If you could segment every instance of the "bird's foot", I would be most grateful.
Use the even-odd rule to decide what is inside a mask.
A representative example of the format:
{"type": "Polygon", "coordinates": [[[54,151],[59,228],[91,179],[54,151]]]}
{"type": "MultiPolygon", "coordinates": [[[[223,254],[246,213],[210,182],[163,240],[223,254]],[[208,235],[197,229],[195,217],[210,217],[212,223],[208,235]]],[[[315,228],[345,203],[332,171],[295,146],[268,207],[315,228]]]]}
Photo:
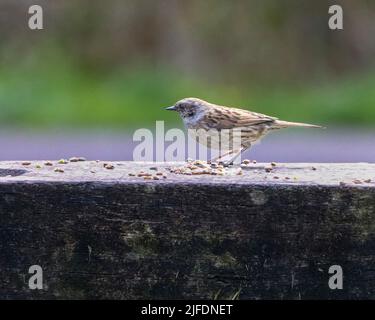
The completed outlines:
{"type": "Polygon", "coordinates": [[[228,167],[233,165],[234,163],[231,161],[224,161],[226,162],[221,161],[220,160],[219,165],[225,166],[223,167],[228,167]]]}

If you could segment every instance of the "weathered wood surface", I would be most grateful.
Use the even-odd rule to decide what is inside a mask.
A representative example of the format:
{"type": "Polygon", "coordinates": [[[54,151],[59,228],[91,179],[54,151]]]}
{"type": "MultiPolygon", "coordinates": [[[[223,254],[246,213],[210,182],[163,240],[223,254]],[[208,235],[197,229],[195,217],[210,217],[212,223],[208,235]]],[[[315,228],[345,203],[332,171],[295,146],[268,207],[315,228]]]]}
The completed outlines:
{"type": "Polygon", "coordinates": [[[20,162],[0,162],[0,298],[25,298],[29,299],[52,298],[112,298],[116,299],[159,298],[175,299],[190,298],[293,299],[308,299],[375,298],[375,164],[279,164],[270,172],[265,172],[263,164],[252,165],[238,176],[238,167],[228,169],[224,176],[198,175],[184,176],[168,172],[165,168],[176,164],[113,162],[114,170],[105,169],[102,162],[83,162],[46,165],[42,162],[24,165],[20,162]],[[44,290],[29,290],[28,285],[28,267],[36,264],[42,266],[44,273],[44,290]],[[341,265],[344,273],[344,289],[331,291],[328,286],[328,268],[332,265],[341,265]],[[127,174],[142,171],[155,173],[150,167],[167,174],[167,179],[149,180],[127,174]],[[62,168],[65,172],[55,172],[55,168],[62,168]]]}

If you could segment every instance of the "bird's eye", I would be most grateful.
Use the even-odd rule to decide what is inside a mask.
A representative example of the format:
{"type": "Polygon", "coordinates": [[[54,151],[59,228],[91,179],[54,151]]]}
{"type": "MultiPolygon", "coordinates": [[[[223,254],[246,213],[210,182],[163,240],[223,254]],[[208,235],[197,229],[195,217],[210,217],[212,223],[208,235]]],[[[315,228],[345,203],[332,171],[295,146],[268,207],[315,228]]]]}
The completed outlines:
{"type": "Polygon", "coordinates": [[[191,117],[195,115],[195,111],[191,109],[189,110],[188,110],[187,114],[190,118],[191,117]]]}

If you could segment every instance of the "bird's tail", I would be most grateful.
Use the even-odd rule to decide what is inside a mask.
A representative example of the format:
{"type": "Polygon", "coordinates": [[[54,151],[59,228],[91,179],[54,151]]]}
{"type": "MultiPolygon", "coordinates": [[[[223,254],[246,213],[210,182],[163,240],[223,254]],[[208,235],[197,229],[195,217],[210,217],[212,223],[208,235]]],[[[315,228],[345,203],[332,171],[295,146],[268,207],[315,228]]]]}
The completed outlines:
{"type": "Polygon", "coordinates": [[[305,123],[291,122],[279,120],[276,120],[273,127],[277,129],[292,127],[298,127],[315,128],[324,128],[324,127],[317,125],[307,124],[305,123]]]}

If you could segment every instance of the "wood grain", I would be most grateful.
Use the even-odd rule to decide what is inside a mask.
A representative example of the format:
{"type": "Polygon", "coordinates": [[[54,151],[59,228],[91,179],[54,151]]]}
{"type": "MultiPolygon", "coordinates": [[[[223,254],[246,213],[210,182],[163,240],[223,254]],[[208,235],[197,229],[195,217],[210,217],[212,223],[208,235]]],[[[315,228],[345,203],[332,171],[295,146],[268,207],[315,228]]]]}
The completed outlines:
{"type": "Polygon", "coordinates": [[[0,162],[0,299],[188,299],[229,299],[237,296],[241,299],[340,299],[375,298],[375,183],[375,164],[278,164],[270,173],[264,170],[269,164],[253,164],[238,176],[239,167],[228,169],[224,176],[199,175],[189,176],[172,174],[166,168],[184,164],[111,162],[115,169],[106,169],[102,162],[86,162],[47,165],[42,162],[24,165],[20,162],[0,162]],[[44,273],[44,290],[29,290],[28,285],[28,268],[35,264],[42,266],[44,273]],[[331,290],[328,286],[328,267],[337,264],[344,269],[344,290],[331,290]],[[128,174],[142,171],[154,174],[159,171],[167,175],[167,179],[149,180],[128,174]],[[59,167],[65,172],[54,172],[59,167]]]}

